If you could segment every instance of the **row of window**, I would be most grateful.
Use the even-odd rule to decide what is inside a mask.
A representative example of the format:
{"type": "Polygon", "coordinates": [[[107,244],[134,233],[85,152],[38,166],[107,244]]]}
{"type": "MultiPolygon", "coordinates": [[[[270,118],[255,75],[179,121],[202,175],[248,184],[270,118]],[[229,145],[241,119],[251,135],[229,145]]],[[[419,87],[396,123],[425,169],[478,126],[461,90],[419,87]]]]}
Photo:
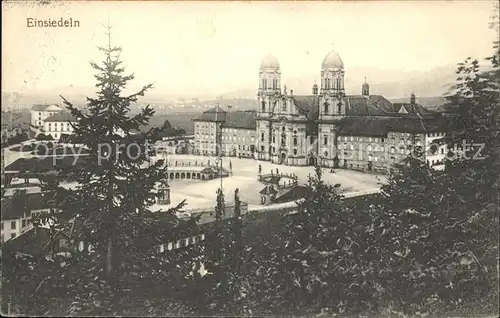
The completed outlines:
{"type": "Polygon", "coordinates": [[[170,251],[170,250],[183,248],[188,246],[190,245],[194,245],[200,242],[205,241],[205,234],[200,234],[202,235],[198,235],[183,239],[178,240],[174,242],[168,242],[170,243],[160,245],[155,247],[155,249],[158,253],[162,253],[166,250],[170,251]]]}
{"type": "Polygon", "coordinates": [[[429,137],[442,137],[446,134],[442,133],[430,133],[426,135],[429,137]]]}
{"type": "MultiPolygon", "coordinates": [[[[329,113],[329,105],[326,101],[323,105],[324,107],[324,113],[327,114],[329,113]]],[[[341,107],[342,106],[339,102],[339,104],[337,104],[337,113],[340,114],[342,112],[341,107]]]]}
{"type": "Polygon", "coordinates": [[[278,87],[278,81],[277,79],[273,79],[270,81],[271,80],[262,79],[261,82],[261,88],[264,89],[277,89],[278,87]]]}
{"type": "MultiPolygon", "coordinates": [[[[54,115],[58,112],[49,112],[49,115],[48,113],[47,117],[50,116],[54,115]]],[[[42,112],[38,112],[38,113],[39,118],[42,114],[42,112]]]]}
{"type": "Polygon", "coordinates": [[[247,132],[247,134],[253,133],[254,131],[255,130],[247,129],[241,129],[229,128],[225,128],[224,127],[223,132],[237,132],[241,133],[241,132],[246,130],[247,132]]]}
{"type": "MultiPolygon", "coordinates": [[[[11,221],[10,224],[11,226],[9,227],[13,230],[15,230],[17,226],[17,222],[15,221],[11,221]]],[[[1,229],[3,232],[4,228],[4,222],[1,222],[1,229]]],[[[24,223],[23,226],[25,226],[24,224],[26,223],[24,223]]],[[[24,219],[23,221],[25,221],[24,219]]]]}
{"type": "MultiPolygon", "coordinates": [[[[373,142],[385,142],[385,138],[370,137],[348,136],[339,136],[339,141],[373,142]]],[[[409,138],[405,139],[403,138],[399,138],[400,143],[415,144],[419,145],[421,142],[419,138],[415,138],[414,140],[409,138]]],[[[227,136],[222,136],[222,139],[227,140],[246,140],[245,137],[227,136]]],[[[328,135],[323,135],[323,145],[327,146],[329,142],[327,141],[329,140],[328,135]]],[[[261,131],[260,141],[264,142],[266,133],[261,131]]],[[[297,144],[297,137],[293,136],[293,141],[295,147],[297,144]]],[[[286,142],[286,135],[281,135],[282,142],[286,142]]],[[[392,137],[389,139],[392,143],[396,143],[396,138],[392,137]]],[[[273,133],[272,138],[272,142],[275,143],[276,141],[276,137],[273,133]]],[[[310,142],[313,143],[314,141],[314,136],[310,136],[310,142]]],[[[253,142],[254,137],[252,137],[253,142]]],[[[296,131],[293,132],[296,133],[296,131]]]]}
{"type": "Polygon", "coordinates": [[[323,82],[323,88],[326,89],[341,89],[342,87],[342,78],[338,77],[337,77],[335,82],[334,80],[329,78],[325,78],[323,82]]]}
{"type": "Polygon", "coordinates": [[[67,122],[66,126],[63,126],[63,123],[60,124],[60,126],[59,130],[57,124],[55,124],[53,130],[50,122],[48,125],[48,131],[60,131],[65,132],[63,131],[68,131],[68,132],[72,130],[72,128],[67,122]]]}
{"type": "MultiPolygon", "coordinates": [[[[10,238],[13,239],[18,235],[15,233],[11,233],[10,238]]],[[[1,243],[4,243],[4,236],[2,233],[1,238],[1,243]]]]}
{"type": "MultiPolygon", "coordinates": [[[[247,140],[246,137],[234,136],[230,137],[232,136],[224,136],[223,134],[222,139],[225,140],[241,140],[245,141],[247,140]]],[[[254,141],[254,137],[252,135],[251,139],[252,143],[254,141]]]]}
{"type": "MultiPolygon", "coordinates": [[[[21,224],[21,229],[25,227],[29,224],[31,223],[31,219],[22,219],[21,224]]],[[[10,224],[10,229],[12,230],[16,230],[17,228],[17,222],[15,221],[11,221],[10,224]]],[[[1,229],[3,232],[4,228],[4,222],[2,222],[1,225],[1,229]]]]}
{"type": "Polygon", "coordinates": [[[213,131],[212,133],[208,134],[210,133],[197,133],[197,135],[201,135],[202,138],[207,138],[209,136],[214,136],[214,135],[213,131]]]}

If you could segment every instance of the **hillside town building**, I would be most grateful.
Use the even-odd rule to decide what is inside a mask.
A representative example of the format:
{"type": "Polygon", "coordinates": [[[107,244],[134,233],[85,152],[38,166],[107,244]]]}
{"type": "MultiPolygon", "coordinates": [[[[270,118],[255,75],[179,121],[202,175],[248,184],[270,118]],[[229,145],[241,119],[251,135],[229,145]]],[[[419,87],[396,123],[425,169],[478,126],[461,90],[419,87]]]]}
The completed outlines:
{"type": "Polygon", "coordinates": [[[74,117],[68,112],[61,112],[48,117],[44,121],[43,126],[43,130],[44,134],[52,136],[54,140],[58,140],[64,135],[69,135],[73,134],[73,128],[70,123],[74,121],[74,117]]]}
{"type": "Polygon", "coordinates": [[[338,54],[332,51],[326,55],[321,65],[320,76],[320,84],[312,85],[312,95],[294,95],[293,91],[281,86],[281,70],[277,59],[271,55],[265,56],[261,62],[259,73],[259,82],[257,96],[259,108],[253,111],[237,112],[226,111],[219,106],[206,111],[199,117],[195,119],[195,152],[201,155],[217,155],[217,145],[221,145],[220,154],[234,156],[247,155],[259,160],[264,160],[279,164],[298,166],[319,164],[324,167],[339,167],[369,171],[385,171],[394,163],[406,157],[413,145],[423,146],[428,164],[438,169],[442,169],[446,152],[443,144],[434,145],[436,141],[444,137],[446,124],[445,119],[440,113],[429,111],[416,102],[416,96],[412,93],[409,103],[393,104],[383,96],[370,94],[369,84],[365,80],[359,95],[349,95],[345,93],[344,82],[345,71],[343,61],[338,54]]]}
{"type": "Polygon", "coordinates": [[[202,113],[202,115],[194,119],[194,145],[195,153],[201,155],[217,155],[217,145],[221,144],[221,154],[225,156],[235,156],[252,158],[255,151],[256,135],[256,111],[225,111],[219,105],[202,113]]]}
{"type": "Polygon", "coordinates": [[[59,213],[60,209],[54,209],[44,197],[44,194],[40,193],[33,193],[29,194],[25,193],[20,193],[16,196],[12,196],[2,199],[1,237],[1,241],[2,243],[14,238],[28,231],[33,227],[32,220],[38,215],[43,213],[47,214],[53,211],[59,213]]]}
{"type": "Polygon", "coordinates": [[[63,111],[63,109],[60,105],[52,104],[50,105],[34,105],[31,110],[31,117],[30,128],[34,131],[41,129],[43,129],[45,120],[47,118],[63,111]]]}

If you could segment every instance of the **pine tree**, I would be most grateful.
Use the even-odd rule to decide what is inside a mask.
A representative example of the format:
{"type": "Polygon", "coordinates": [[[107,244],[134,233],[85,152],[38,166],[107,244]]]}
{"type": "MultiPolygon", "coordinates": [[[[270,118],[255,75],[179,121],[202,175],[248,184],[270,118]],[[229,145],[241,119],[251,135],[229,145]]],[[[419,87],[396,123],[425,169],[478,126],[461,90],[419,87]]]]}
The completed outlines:
{"type": "Polygon", "coordinates": [[[287,229],[284,234],[286,245],[281,255],[277,256],[278,261],[277,270],[273,281],[277,283],[276,294],[280,294],[285,307],[291,312],[297,310],[303,314],[316,314],[327,308],[337,314],[360,311],[366,307],[365,297],[372,293],[370,276],[365,274],[368,262],[359,259],[360,255],[368,252],[371,247],[370,241],[366,238],[365,229],[370,224],[370,218],[366,217],[359,211],[351,211],[346,207],[337,191],[339,184],[333,185],[325,183],[322,179],[322,172],[320,167],[315,167],[316,176],[310,177],[304,200],[298,202],[297,213],[286,215],[285,224],[287,229]]]}
{"type": "Polygon", "coordinates": [[[242,234],[242,227],[241,202],[239,196],[238,189],[236,189],[234,197],[234,216],[229,218],[222,218],[225,205],[224,194],[220,188],[217,192],[216,216],[216,220],[212,225],[211,232],[207,239],[206,248],[204,252],[204,261],[205,267],[210,274],[193,281],[194,285],[202,290],[203,300],[194,299],[195,303],[192,306],[196,314],[207,315],[211,314],[218,315],[229,315],[236,316],[247,315],[250,313],[247,301],[247,297],[249,286],[245,273],[245,264],[248,257],[244,245],[242,234]]]}
{"type": "Polygon", "coordinates": [[[380,206],[381,210],[375,215],[377,240],[381,245],[382,263],[386,264],[384,286],[400,308],[408,314],[413,314],[417,311],[437,314],[432,306],[433,301],[448,306],[455,307],[466,300],[476,306],[483,301],[488,308],[496,308],[498,281],[498,214],[500,157],[499,152],[499,90],[498,47],[495,46],[495,56],[489,59],[493,65],[487,72],[483,72],[477,60],[468,59],[458,67],[458,83],[453,99],[455,119],[451,134],[447,136],[449,148],[455,150],[456,159],[449,161],[444,172],[432,170],[414,156],[410,156],[403,164],[397,165],[394,173],[383,188],[386,195],[380,206]],[[457,146],[463,145],[464,141],[471,146],[460,150],[457,146]],[[475,156],[480,150],[480,157],[475,156]]]}
{"type": "Polygon", "coordinates": [[[72,124],[74,133],[89,150],[89,155],[79,162],[78,173],[74,175],[79,185],[73,196],[79,198],[80,215],[92,224],[92,230],[96,238],[94,243],[99,251],[105,253],[106,275],[112,277],[117,264],[116,253],[118,242],[128,242],[127,238],[123,237],[126,227],[133,226],[138,216],[144,216],[149,212],[148,208],[156,199],[155,187],[166,178],[162,160],[148,166],[152,150],[151,145],[155,137],[152,130],[144,134],[137,134],[155,113],[149,105],[136,115],[129,116],[130,107],[153,86],[149,83],[137,93],[123,97],[122,92],[128,82],[134,79],[134,75],[125,75],[119,56],[122,49],[111,44],[110,27],[108,33],[108,46],[100,49],[106,57],[102,64],[91,62],[91,66],[99,73],[94,76],[98,82],[96,86],[99,90],[96,98],[87,98],[87,109],[80,110],[62,96],[64,103],[76,119],[76,123],[72,124]]]}
{"type": "Polygon", "coordinates": [[[59,173],[56,177],[44,180],[44,190],[72,221],[81,228],[81,235],[92,248],[87,254],[73,257],[59,274],[63,281],[53,275],[45,277],[43,287],[47,289],[47,293],[63,290],[81,306],[75,311],[90,314],[103,314],[100,308],[108,312],[115,309],[122,294],[132,292],[136,287],[147,285],[153,291],[169,276],[157,274],[165,270],[165,258],[170,256],[154,257],[154,245],[167,242],[183,233],[189,233],[189,227],[196,226],[196,221],[179,222],[174,215],[185,205],[185,200],[167,211],[152,213],[149,208],[155,202],[158,195],[156,188],[166,181],[166,167],[162,159],[153,163],[150,158],[154,153],[152,145],[157,139],[157,128],[140,134],[141,127],[146,125],[155,112],[148,104],[138,115],[129,115],[130,107],[153,86],[148,84],[136,93],[128,96],[122,94],[129,81],[134,80],[134,75],[125,75],[119,56],[122,49],[111,44],[110,28],[108,28],[108,46],[100,49],[106,57],[100,65],[91,61],[91,65],[97,72],[96,76],[98,93],[95,98],[87,98],[87,106],[81,110],[61,96],[75,120],[72,124],[74,134],[84,145],[89,154],[75,159],[73,166],[56,165],[59,173]],[[78,183],[76,189],[68,190],[61,187],[58,181],[69,177],[78,183]]]}

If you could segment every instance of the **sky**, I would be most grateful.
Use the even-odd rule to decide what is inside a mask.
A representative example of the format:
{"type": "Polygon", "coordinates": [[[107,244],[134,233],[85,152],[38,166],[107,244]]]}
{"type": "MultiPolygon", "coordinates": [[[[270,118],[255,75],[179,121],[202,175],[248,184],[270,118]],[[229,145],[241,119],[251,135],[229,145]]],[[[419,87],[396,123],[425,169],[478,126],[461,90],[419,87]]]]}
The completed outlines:
{"type": "Polygon", "coordinates": [[[112,42],[123,48],[121,56],[127,71],[137,76],[130,87],[135,88],[151,82],[155,84],[155,93],[200,94],[219,93],[253,85],[257,87],[259,66],[262,56],[272,53],[280,63],[283,80],[315,72],[319,73],[322,60],[329,51],[334,50],[342,57],[346,72],[355,67],[374,67],[382,69],[409,71],[422,71],[460,62],[468,56],[483,57],[491,55],[493,40],[499,35],[487,27],[494,10],[494,1],[427,1],[319,2],[240,2],[236,3],[214,2],[98,2],[65,2],[42,5],[31,2],[2,3],[2,92],[28,92],[49,90],[60,87],[93,87],[95,82],[89,61],[102,61],[102,54],[96,48],[107,43],[104,24],[112,23],[112,42]],[[27,28],[27,18],[60,20],[71,18],[80,22],[80,28],[27,28]]]}

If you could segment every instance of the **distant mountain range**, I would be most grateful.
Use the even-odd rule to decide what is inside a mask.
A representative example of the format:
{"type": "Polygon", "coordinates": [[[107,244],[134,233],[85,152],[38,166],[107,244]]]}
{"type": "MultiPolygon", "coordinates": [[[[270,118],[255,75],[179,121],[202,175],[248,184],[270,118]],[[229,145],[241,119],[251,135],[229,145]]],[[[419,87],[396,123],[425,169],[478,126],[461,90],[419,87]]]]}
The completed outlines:
{"type": "MultiPolygon", "coordinates": [[[[448,94],[451,84],[456,82],[456,65],[449,65],[422,72],[418,71],[393,70],[381,69],[373,67],[355,67],[346,69],[345,85],[347,94],[353,95],[361,93],[361,87],[365,77],[370,85],[370,94],[379,94],[391,99],[408,98],[413,90],[418,98],[442,96],[448,94]]],[[[181,96],[174,94],[159,93],[154,90],[139,100],[144,104],[148,103],[167,106],[181,103],[190,104],[195,108],[202,107],[207,104],[214,104],[219,103],[223,105],[232,104],[238,109],[247,109],[256,107],[256,103],[250,101],[256,100],[257,87],[248,86],[237,90],[222,93],[218,95],[203,95],[181,96]]],[[[69,86],[65,87],[57,87],[53,89],[26,93],[2,92],[2,105],[4,109],[17,108],[29,108],[34,104],[59,103],[63,101],[59,96],[60,94],[77,105],[84,105],[86,96],[93,95],[96,89],[92,87],[78,87],[69,86]]],[[[309,95],[312,91],[312,86],[318,78],[317,74],[312,73],[297,77],[283,80],[283,84],[287,86],[287,92],[293,90],[295,95],[309,95]]]]}
{"type": "MultiPolygon", "coordinates": [[[[412,91],[419,97],[433,97],[447,95],[449,92],[452,84],[456,82],[455,65],[448,65],[423,72],[407,71],[385,70],[374,68],[358,67],[346,70],[345,81],[346,94],[353,95],[361,94],[361,86],[364,82],[365,76],[370,86],[370,90],[371,94],[375,94],[382,95],[389,99],[394,98],[398,98],[409,97],[412,91]]],[[[312,86],[319,77],[311,74],[285,80],[283,84],[287,86],[287,91],[293,90],[295,95],[308,95],[312,93],[312,86]]],[[[224,93],[220,95],[223,99],[239,98],[240,99],[249,99],[256,98],[257,88],[244,88],[224,93]]]]}

